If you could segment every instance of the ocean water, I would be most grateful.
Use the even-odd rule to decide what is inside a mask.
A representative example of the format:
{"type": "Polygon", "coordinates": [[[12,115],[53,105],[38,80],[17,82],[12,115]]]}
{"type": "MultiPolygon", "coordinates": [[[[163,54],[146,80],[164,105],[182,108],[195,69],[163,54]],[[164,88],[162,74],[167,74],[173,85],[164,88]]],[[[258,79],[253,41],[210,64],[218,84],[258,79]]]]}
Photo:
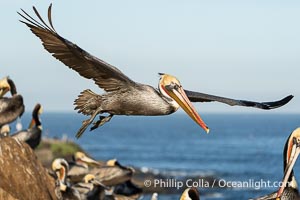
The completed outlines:
{"type": "MultiPolygon", "coordinates": [[[[85,117],[72,111],[72,113],[45,113],[41,116],[45,135],[49,137],[68,137],[79,144],[96,159],[106,160],[116,158],[123,164],[146,168],[175,175],[212,175],[217,178],[238,185],[234,187],[214,189],[205,187],[199,189],[202,199],[207,200],[222,199],[239,200],[252,198],[267,194],[277,190],[276,181],[281,181],[283,175],[282,156],[283,147],[288,136],[295,128],[300,127],[300,114],[201,114],[204,120],[211,129],[208,135],[185,114],[174,114],[169,116],[155,117],[128,117],[116,116],[108,123],[92,132],[86,131],[82,138],[76,140],[74,136],[81,125],[81,122],[85,117]],[[271,185],[267,186],[268,180],[271,185]],[[245,185],[240,185],[242,181],[245,185]],[[249,183],[248,188],[245,184],[249,183]]],[[[159,199],[163,200],[170,199],[179,199],[180,193],[171,195],[159,195],[159,199]]],[[[22,124],[28,124],[30,115],[25,114],[22,124]]],[[[300,168],[300,164],[296,164],[295,171],[296,179],[300,168]]],[[[148,195],[143,199],[150,199],[148,195]]],[[[222,187],[225,182],[220,182],[222,187]]]]}

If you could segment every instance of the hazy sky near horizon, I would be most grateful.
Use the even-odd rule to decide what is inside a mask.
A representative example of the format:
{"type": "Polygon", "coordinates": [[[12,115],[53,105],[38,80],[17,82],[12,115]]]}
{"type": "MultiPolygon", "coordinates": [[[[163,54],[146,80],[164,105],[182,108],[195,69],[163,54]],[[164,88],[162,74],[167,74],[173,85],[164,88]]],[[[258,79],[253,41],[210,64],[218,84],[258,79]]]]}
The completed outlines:
{"type": "MultiPolygon", "coordinates": [[[[89,88],[98,93],[104,92],[91,81],[83,78],[60,62],[55,59],[43,48],[39,39],[29,31],[27,27],[18,21],[21,17],[16,12],[22,8],[34,17],[32,6],[36,6],[42,16],[46,19],[48,6],[52,2],[52,17],[55,29],[62,36],[75,43],[90,53],[117,67],[135,81],[144,83],[157,87],[159,77],[157,73],[162,72],[172,74],[179,78],[184,88],[196,91],[233,98],[261,101],[278,100],[289,94],[296,95],[291,103],[275,111],[267,111],[277,113],[300,112],[300,28],[299,24],[300,16],[300,1],[278,1],[274,0],[252,1],[195,1],[160,1],[156,0],[146,1],[131,0],[127,1],[31,1],[12,0],[10,1],[1,1],[0,73],[2,77],[8,75],[15,81],[18,90],[24,97],[26,110],[30,112],[36,102],[40,102],[44,107],[45,111],[73,111],[73,101],[82,90],[89,88]]],[[[226,106],[218,103],[197,103],[197,111],[202,112],[227,112],[231,113],[242,112],[252,113],[263,112],[256,109],[226,106]]]]}

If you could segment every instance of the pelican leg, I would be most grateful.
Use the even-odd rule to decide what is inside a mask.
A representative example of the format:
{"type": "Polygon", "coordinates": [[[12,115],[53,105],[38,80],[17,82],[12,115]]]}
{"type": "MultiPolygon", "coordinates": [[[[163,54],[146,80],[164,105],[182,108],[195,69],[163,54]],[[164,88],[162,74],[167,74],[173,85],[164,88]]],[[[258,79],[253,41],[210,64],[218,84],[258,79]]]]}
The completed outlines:
{"type": "Polygon", "coordinates": [[[91,131],[101,126],[110,121],[113,116],[113,114],[110,114],[110,115],[106,117],[102,116],[98,117],[101,118],[96,122],[93,123],[93,127],[91,127],[90,131],[91,131]]]}
{"type": "Polygon", "coordinates": [[[93,121],[97,115],[97,114],[101,113],[101,108],[98,108],[91,116],[89,119],[83,121],[82,124],[81,128],[79,130],[76,135],[77,140],[80,136],[81,138],[81,136],[86,129],[93,121]]]}

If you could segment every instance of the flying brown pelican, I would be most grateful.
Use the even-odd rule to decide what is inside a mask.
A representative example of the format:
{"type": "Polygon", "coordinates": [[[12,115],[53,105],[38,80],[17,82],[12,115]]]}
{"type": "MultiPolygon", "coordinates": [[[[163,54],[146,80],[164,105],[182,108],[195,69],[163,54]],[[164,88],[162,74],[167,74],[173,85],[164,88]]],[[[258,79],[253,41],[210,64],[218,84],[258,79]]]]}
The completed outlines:
{"type": "Polygon", "coordinates": [[[278,191],[268,195],[254,199],[255,200],[275,200],[279,199],[284,200],[299,200],[300,198],[298,187],[293,171],[293,168],[298,156],[299,156],[300,150],[300,128],[296,128],[290,135],[287,140],[284,148],[283,155],[284,176],[282,181],[281,186],[278,191]]]}
{"type": "Polygon", "coordinates": [[[67,182],[66,181],[66,176],[68,172],[69,166],[66,160],[65,160],[61,158],[57,158],[59,159],[55,159],[52,163],[52,169],[55,173],[57,177],[57,187],[55,191],[56,195],[57,195],[58,199],[69,200],[82,200],[78,191],[72,187],[68,186],[67,182]]]}
{"type": "Polygon", "coordinates": [[[78,139],[86,129],[94,120],[98,114],[108,113],[108,116],[100,116],[100,119],[93,124],[91,130],[95,129],[109,121],[115,115],[143,115],[147,116],[168,115],[177,111],[180,106],[189,116],[208,133],[209,129],[200,117],[193,106],[190,101],[197,102],[205,102],[216,101],[232,105],[246,106],[255,107],[263,109],[271,109],[279,107],[290,101],[293,97],[291,95],[277,102],[266,102],[260,103],[248,101],[236,100],[184,90],[178,79],[173,76],[166,74],[161,74],[158,90],[148,85],[141,84],[133,81],[115,67],[93,56],[73,43],[59,35],[55,30],[52,23],[51,14],[51,4],[48,10],[48,16],[49,26],[43,20],[35,7],[32,8],[40,21],[36,20],[23,10],[23,14],[19,13],[26,21],[20,21],[27,25],[36,36],[40,38],[45,49],[56,58],[72,69],[76,71],[82,76],[88,79],[92,79],[98,86],[106,91],[103,95],[99,95],[88,89],[83,91],[75,101],[76,109],[80,113],[91,117],[84,121],[76,136],[78,139]]]}
{"type": "Polygon", "coordinates": [[[105,199],[105,192],[106,186],[105,186],[100,182],[96,180],[95,176],[91,174],[86,174],[88,175],[84,176],[84,182],[80,182],[74,185],[73,188],[77,190],[79,193],[81,197],[81,200],[101,200],[105,199]]]}
{"type": "Polygon", "coordinates": [[[73,183],[76,182],[81,181],[84,177],[85,175],[89,173],[89,165],[100,166],[101,164],[95,160],[87,156],[82,152],[76,152],[73,156],[73,162],[69,164],[68,178],[70,178],[73,183]]]}
{"type": "Polygon", "coordinates": [[[124,183],[125,182],[131,179],[134,172],[134,169],[130,167],[127,167],[120,165],[118,161],[114,159],[115,160],[109,160],[105,166],[103,166],[90,170],[90,173],[95,175],[96,179],[100,181],[102,183],[107,186],[113,186],[124,183]]]}
{"type": "Polygon", "coordinates": [[[15,85],[13,81],[8,77],[6,77],[0,80],[0,127],[6,124],[8,124],[12,122],[23,114],[25,107],[23,103],[23,99],[21,95],[17,94],[17,90],[15,85]],[[9,90],[11,94],[11,97],[3,97],[9,90]]]}
{"type": "Polygon", "coordinates": [[[12,135],[10,136],[17,139],[20,141],[26,142],[32,149],[35,149],[40,143],[42,135],[42,125],[39,116],[42,112],[42,107],[40,104],[36,104],[36,105],[33,110],[32,115],[32,119],[29,125],[28,129],[19,131],[12,135]]]}
{"type": "Polygon", "coordinates": [[[180,200],[200,200],[200,196],[198,190],[196,188],[192,187],[193,188],[187,188],[182,194],[180,198],[180,200]]]}

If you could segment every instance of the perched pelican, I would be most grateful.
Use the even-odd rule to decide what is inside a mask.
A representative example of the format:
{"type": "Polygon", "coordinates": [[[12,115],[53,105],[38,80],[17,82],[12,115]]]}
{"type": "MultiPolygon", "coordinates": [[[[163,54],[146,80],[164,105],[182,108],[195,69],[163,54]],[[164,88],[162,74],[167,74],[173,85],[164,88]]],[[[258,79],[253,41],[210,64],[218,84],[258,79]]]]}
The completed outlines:
{"type": "Polygon", "coordinates": [[[196,188],[192,187],[193,188],[187,188],[182,194],[180,198],[180,200],[200,200],[200,198],[198,190],[196,188]]]}
{"type": "Polygon", "coordinates": [[[231,105],[249,106],[264,109],[270,109],[279,107],[290,101],[293,97],[291,95],[277,102],[269,102],[261,103],[236,100],[184,90],[178,79],[173,76],[166,74],[161,74],[160,80],[158,86],[158,90],[148,85],[141,84],[133,81],[115,67],[93,56],[73,43],[59,35],[55,30],[52,23],[51,14],[51,4],[48,10],[48,16],[49,26],[44,21],[34,6],[33,9],[40,21],[34,19],[23,10],[23,14],[19,13],[26,21],[20,21],[27,25],[36,36],[40,38],[46,50],[51,53],[54,57],[62,62],[70,68],[76,71],[85,78],[94,80],[97,85],[106,91],[106,93],[99,95],[88,89],[83,91],[75,101],[75,108],[80,113],[91,117],[84,121],[76,136],[78,139],[86,129],[94,120],[98,114],[108,113],[108,116],[100,116],[100,119],[93,124],[91,130],[95,129],[109,121],[115,115],[143,115],[147,116],[168,115],[175,112],[180,107],[198,124],[208,133],[209,129],[196,111],[190,100],[196,102],[202,102],[217,101],[231,105]]]}
{"type": "Polygon", "coordinates": [[[4,125],[4,124],[8,124],[12,122],[23,114],[25,107],[23,103],[23,97],[19,94],[17,94],[17,90],[15,85],[13,81],[8,77],[6,77],[1,80],[0,81],[0,127],[4,125]],[[3,97],[9,90],[11,94],[11,97],[3,97]]]}
{"type": "Polygon", "coordinates": [[[279,199],[284,200],[296,200],[300,199],[300,197],[298,189],[298,185],[295,178],[293,171],[293,168],[298,156],[300,152],[300,128],[297,128],[291,133],[286,142],[283,153],[284,160],[283,164],[284,168],[284,177],[281,186],[278,191],[268,195],[254,199],[255,200],[275,200],[279,199]]]}
{"type": "Polygon", "coordinates": [[[39,116],[42,112],[43,110],[41,105],[37,103],[33,110],[32,115],[32,119],[31,121],[28,129],[17,132],[10,137],[16,138],[20,141],[26,142],[32,149],[35,149],[40,143],[42,135],[42,125],[39,116]]]}
{"type": "Polygon", "coordinates": [[[125,167],[121,165],[120,165],[118,161],[114,159],[114,160],[108,160],[106,166],[98,167],[100,168],[95,168],[90,171],[90,173],[95,175],[96,179],[100,181],[102,183],[107,186],[113,186],[124,183],[125,182],[131,179],[134,172],[134,169],[130,167],[125,167]]]}
{"type": "Polygon", "coordinates": [[[89,173],[89,165],[101,166],[100,165],[100,163],[93,159],[87,156],[82,152],[76,152],[73,156],[73,163],[69,163],[70,169],[68,172],[68,178],[70,178],[72,182],[77,182],[82,180],[85,175],[89,173]]]}
{"type": "Polygon", "coordinates": [[[3,125],[0,129],[0,138],[6,137],[9,136],[10,132],[10,126],[7,124],[3,125]]]}
{"type": "Polygon", "coordinates": [[[68,185],[66,182],[66,177],[69,167],[69,166],[66,160],[59,158],[57,159],[55,159],[52,164],[52,169],[55,173],[57,177],[58,185],[57,183],[58,188],[56,188],[56,194],[58,198],[58,199],[69,200],[82,200],[78,191],[72,187],[68,186],[68,185]]]}
{"type": "Polygon", "coordinates": [[[77,184],[73,186],[80,194],[82,200],[100,200],[105,199],[105,190],[106,186],[105,186],[100,182],[96,180],[94,175],[90,174],[88,174],[83,178],[84,182],[77,183],[77,184]]]}

